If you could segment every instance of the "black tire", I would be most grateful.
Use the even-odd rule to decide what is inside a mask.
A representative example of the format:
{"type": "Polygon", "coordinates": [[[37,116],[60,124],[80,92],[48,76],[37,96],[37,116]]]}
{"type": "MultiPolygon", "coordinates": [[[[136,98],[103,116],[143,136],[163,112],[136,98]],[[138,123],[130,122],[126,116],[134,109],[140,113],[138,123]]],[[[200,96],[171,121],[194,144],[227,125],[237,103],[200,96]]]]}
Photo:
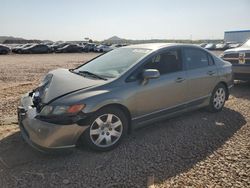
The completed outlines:
{"type": "MultiPolygon", "coordinates": [[[[89,121],[89,125],[90,125],[88,129],[84,131],[83,135],[81,137],[81,141],[90,148],[94,150],[101,151],[108,151],[113,149],[118,146],[125,135],[127,134],[128,130],[128,120],[124,112],[118,108],[112,107],[104,107],[96,112],[90,119],[89,121]],[[107,128],[107,132],[105,134],[104,131],[106,130],[102,130],[100,129],[104,127],[96,123],[96,120],[101,117],[104,122],[107,114],[111,114],[115,115],[111,118],[111,122],[117,119],[118,118],[122,124],[121,127],[114,128],[110,128],[106,127],[107,128]],[[94,129],[94,130],[103,131],[103,132],[97,135],[92,135],[91,137],[91,129],[93,132],[93,127],[96,126],[100,128],[94,129]],[[112,145],[105,146],[105,142],[107,145],[107,141],[106,136],[110,136],[111,141],[113,137],[112,145]],[[120,132],[121,134],[119,138],[117,138],[111,134],[112,131],[120,132]],[[102,146],[98,146],[95,142],[100,138],[98,137],[103,137],[99,140],[102,140],[99,145],[103,144],[102,146]],[[95,138],[92,137],[96,136],[96,140],[94,141],[95,138]],[[108,131],[110,135],[105,135],[107,134],[108,131]]],[[[108,120],[108,116],[106,120],[107,122],[108,120]]],[[[115,121],[113,124],[116,123],[115,121]]]]}
{"type": "Polygon", "coordinates": [[[212,93],[212,95],[210,99],[210,104],[209,102],[208,110],[211,112],[218,112],[222,110],[224,106],[225,102],[227,98],[228,93],[227,92],[225,85],[220,83],[220,84],[217,85],[214,89],[212,93]],[[221,92],[220,91],[223,91],[223,94],[221,93],[221,96],[217,95],[221,92]]]}

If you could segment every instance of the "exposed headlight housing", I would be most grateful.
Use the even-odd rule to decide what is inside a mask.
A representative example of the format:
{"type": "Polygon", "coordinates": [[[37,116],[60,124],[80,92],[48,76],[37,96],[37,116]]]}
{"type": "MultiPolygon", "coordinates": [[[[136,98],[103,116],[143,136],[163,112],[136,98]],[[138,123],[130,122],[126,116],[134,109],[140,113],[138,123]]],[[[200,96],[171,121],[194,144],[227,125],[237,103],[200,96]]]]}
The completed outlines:
{"type": "Polygon", "coordinates": [[[34,96],[35,98],[38,97],[42,98],[46,92],[51,82],[53,75],[51,74],[47,74],[39,85],[39,87],[34,90],[34,96]]]}
{"type": "Polygon", "coordinates": [[[85,105],[83,104],[75,104],[77,105],[65,106],[55,106],[47,105],[43,107],[39,115],[42,116],[48,116],[65,115],[63,114],[68,115],[74,115],[81,111],[81,110],[85,108],[85,105]]]}
{"type": "Polygon", "coordinates": [[[39,87],[41,87],[47,85],[51,82],[53,75],[54,74],[47,74],[43,79],[41,83],[40,82],[39,87]]]}
{"type": "Polygon", "coordinates": [[[47,74],[39,85],[39,87],[34,90],[30,95],[32,98],[32,96],[34,97],[33,100],[34,105],[37,107],[38,111],[40,111],[40,106],[41,108],[40,104],[46,92],[47,91],[52,79],[53,75],[51,74],[47,74]]]}

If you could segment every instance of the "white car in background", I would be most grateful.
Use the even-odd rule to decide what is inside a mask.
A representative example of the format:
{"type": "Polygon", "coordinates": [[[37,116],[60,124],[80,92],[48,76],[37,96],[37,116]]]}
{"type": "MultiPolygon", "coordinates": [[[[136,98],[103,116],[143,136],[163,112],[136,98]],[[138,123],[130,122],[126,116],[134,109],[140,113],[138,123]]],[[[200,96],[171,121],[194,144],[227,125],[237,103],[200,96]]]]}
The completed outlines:
{"type": "Polygon", "coordinates": [[[223,54],[221,54],[221,58],[225,60],[225,61],[229,61],[232,65],[232,68],[235,81],[236,80],[241,80],[250,81],[250,39],[247,40],[242,46],[231,49],[229,49],[223,52],[223,54]]]}
{"type": "Polygon", "coordinates": [[[108,52],[114,49],[109,46],[105,45],[100,45],[96,47],[95,50],[97,52],[108,52]]]}

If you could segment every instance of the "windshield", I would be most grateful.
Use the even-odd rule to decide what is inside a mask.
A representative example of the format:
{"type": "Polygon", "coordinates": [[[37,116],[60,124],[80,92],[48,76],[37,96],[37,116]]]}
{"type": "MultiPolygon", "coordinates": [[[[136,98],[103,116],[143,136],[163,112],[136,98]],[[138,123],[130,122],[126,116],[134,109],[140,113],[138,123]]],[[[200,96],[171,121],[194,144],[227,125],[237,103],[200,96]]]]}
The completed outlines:
{"type": "Polygon", "coordinates": [[[250,47],[250,39],[241,46],[245,47],[250,47]]]}
{"type": "Polygon", "coordinates": [[[125,48],[119,48],[105,54],[91,61],[85,65],[82,66],[77,69],[73,70],[76,72],[80,72],[87,71],[103,77],[112,78],[118,77],[120,75],[126,71],[132,65],[138,60],[142,57],[149,53],[152,50],[145,49],[125,48]]]}

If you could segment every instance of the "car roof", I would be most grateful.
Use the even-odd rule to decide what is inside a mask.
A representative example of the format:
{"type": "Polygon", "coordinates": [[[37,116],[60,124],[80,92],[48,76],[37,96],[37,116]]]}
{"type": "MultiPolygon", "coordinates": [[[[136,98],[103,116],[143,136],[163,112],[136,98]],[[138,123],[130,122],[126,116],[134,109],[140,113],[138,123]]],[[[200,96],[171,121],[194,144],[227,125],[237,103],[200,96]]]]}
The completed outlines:
{"type": "Polygon", "coordinates": [[[156,50],[167,47],[183,46],[190,47],[197,47],[197,45],[188,44],[176,43],[148,43],[144,44],[140,44],[125,46],[121,48],[140,48],[147,49],[156,50]]]}

